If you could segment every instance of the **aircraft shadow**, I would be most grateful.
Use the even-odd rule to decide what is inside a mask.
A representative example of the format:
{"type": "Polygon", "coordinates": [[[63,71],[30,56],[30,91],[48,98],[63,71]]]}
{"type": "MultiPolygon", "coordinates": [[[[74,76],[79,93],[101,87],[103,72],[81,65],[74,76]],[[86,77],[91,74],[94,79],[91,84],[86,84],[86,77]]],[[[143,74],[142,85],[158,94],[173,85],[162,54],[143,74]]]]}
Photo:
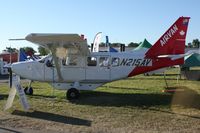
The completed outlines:
{"type": "Polygon", "coordinates": [[[6,94],[0,94],[0,100],[3,100],[8,98],[8,95],[6,94]]]}
{"type": "Polygon", "coordinates": [[[0,75],[0,80],[3,79],[8,79],[9,77],[9,75],[0,75]]]}
{"type": "Polygon", "coordinates": [[[72,117],[64,116],[57,114],[50,113],[46,112],[37,111],[31,112],[27,112],[16,110],[12,112],[13,115],[24,116],[34,118],[45,120],[56,122],[67,124],[75,125],[86,126],[91,126],[91,122],[90,120],[86,120],[78,118],[72,117]]]}
{"type": "Polygon", "coordinates": [[[104,85],[103,86],[103,87],[107,87],[113,89],[118,89],[122,90],[120,89],[125,90],[132,90],[145,91],[143,90],[147,91],[150,89],[142,89],[136,88],[126,87],[122,87],[112,86],[106,85],[108,86],[104,85]]]}
{"type": "MultiPolygon", "coordinates": [[[[165,74],[165,76],[177,76],[179,74],[165,74]]],[[[164,74],[153,74],[155,75],[151,75],[154,76],[164,76],[164,74]]]]}
{"type": "Polygon", "coordinates": [[[127,106],[144,107],[148,107],[160,105],[168,105],[170,104],[172,99],[172,95],[171,94],[167,95],[155,94],[135,94],[117,93],[106,92],[90,91],[82,91],[79,100],[76,100],[72,101],[73,103],[85,105],[104,106],[113,106],[118,107],[127,106]]]}
{"type": "Polygon", "coordinates": [[[32,94],[34,95],[30,95],[30,97],[37,98],[41,98],[41,97],[49,99],[56,98],[56,96],[50,95],[44,95],[36,94],[32,94]]]}
{"type": "MultiPolygon", "coordinates": [[[[164,81],[164,75],[162,74],[155,74],[157,75],[148,76],[138,77],[123,79],[126,80],[145,80],[143,79],[148,80],[162,80],[163,79],[164,81]]],[[[166,80],[177,80],[177,77],[179,75],[175,74],[166,74],[166,80]],[[172,77],[172,76],[176,76],[176,77],[172,77]]],[[[185,79],[180,79],[179,77],[179,80],[183,80],[185,79]]]]}
{"type": "Polygon", "coordinates": [[[104,106],[114,106],[119,107],[126,106],[145,107],[150,107],[166,105],[167,106],[175,105],[179,105],[190,108],[195,108],[200,109],[200,96],[197,92],[190,89],[185,89],[184,91],[172,93],[156,93],[151,94],[147,93],[142,94],[136,93],[136,94],[116,93],[107,92],[89,91],[82,91],[81,94],[80,98],[81,99],[72,101],[73,103],[78,104],[85,105],[104,106]]]}
{"type": "MultiPolygon", "coordinates": [[[[163,80],[164,82],[164,77],[162,78],[157,78],[152,76],[150,77],[144,78],[146,77],[142,78],[129,78],[125,80],[163,80]]],[[[166,78],[166,80],[178,80],[176,79],[178,78],[166,78]]],[[[183,79],[178,79],[179,80],[185,80],[183,79]]]]}
{"type": "Polygon", "coordinates": [[[0,127],[0,132],[3,131],[4,132],[17,133],[23,133],[15,130],[14,130],[3,127],[0,127]]]}

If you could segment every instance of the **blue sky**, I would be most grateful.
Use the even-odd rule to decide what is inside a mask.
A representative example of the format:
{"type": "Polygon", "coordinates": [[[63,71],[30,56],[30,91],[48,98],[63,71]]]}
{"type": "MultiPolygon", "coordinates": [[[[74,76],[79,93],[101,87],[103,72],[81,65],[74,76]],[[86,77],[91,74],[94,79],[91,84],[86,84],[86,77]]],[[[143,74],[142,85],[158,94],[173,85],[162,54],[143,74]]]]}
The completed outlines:
{"type": "MultiPolygon", "coordinates": [[[[10,38],[23,38],[30,33],[74,33],[83,34],[88,38],[88,43],[92,42],[96,33],[102,31],[104,36],[108,34],[110,42],[120,42],[124,43],[135,42],[139,42],[146,38],[150,43],[154,44],[157,40],[179,16],[190,16],[191,19],[187,36],[187,43],[196,38],[200,38],[200,7],[199,9],[200,1],[198,0],[169,0],[165,1],[157,0],[89,0],[7,0],[0,3],[0,9],[0,34],[0,51],[10,46],[18,48],[26,46],[30,46],[37,50],[37,45],[24,41],[11,42],[7,40],[10,38]]],[[[104,37],[101,41],[105,41],[104,37]]]]}

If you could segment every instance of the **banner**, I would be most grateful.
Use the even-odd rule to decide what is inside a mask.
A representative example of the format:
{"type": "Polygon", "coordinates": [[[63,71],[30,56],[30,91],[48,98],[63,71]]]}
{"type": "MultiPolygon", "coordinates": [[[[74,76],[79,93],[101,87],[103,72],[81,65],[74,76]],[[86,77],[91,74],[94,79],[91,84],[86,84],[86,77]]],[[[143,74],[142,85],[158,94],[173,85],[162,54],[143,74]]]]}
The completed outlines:
{"type": "Polygon", "coordinates": [[[93,47],[92,52],[99,52],[99,45],[101,40],[102,32],[98,32],[100,33],[97,33],[94,39],[93,43],[93,47]]]}

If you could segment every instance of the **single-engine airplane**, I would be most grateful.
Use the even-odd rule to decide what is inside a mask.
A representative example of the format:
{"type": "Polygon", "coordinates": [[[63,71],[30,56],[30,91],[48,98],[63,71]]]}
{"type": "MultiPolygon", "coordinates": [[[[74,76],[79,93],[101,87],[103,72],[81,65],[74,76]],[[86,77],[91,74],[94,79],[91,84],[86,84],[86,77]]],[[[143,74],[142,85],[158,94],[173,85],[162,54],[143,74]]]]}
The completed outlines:
{"type": "MultiPolygon", "coordinates": [[[[179,65],[184,63],[184,58],[185,50],[184,52],[186,35],[188,29],[189,17],[180,17],[158,40],[150,49],[146,50],[137,51],[131,52],[89,52],[87,41],[77,34],[43,34],[33,33],[26,36],[24,40],[26,40],[48,49],[51,51],[51,54],[42,59],[34,61],[30,61],[13,63],[11,66],[12,71],[18,75],[25,78],[35,81],[49,82],[54,87],[58,89],[67,89],[66,98],[70,100],[78,98],[80,94],[78,90],[92,90],[106,83],[124,78],[126,78],[158,69],[175,65],[179,65]]],[[[20,39],[12,39],[15,40],[22,40],[20,39]]]]}

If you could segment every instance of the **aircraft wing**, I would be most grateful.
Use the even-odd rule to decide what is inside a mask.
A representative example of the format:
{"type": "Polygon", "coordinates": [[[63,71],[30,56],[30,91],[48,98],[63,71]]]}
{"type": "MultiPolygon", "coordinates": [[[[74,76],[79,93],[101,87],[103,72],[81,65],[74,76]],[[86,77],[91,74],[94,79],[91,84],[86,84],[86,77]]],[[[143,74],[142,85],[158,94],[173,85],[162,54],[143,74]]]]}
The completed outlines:
{"type": "Polygon", "coordinates": [[[68,52],[68,54],[73,53],[71,54],[76,54],[84,56],[86,56],[90,54],[87,43],[87,41],[83,39],[77,34],[45,34],[31,33],[25,37],[25,40],[29,41],[45,48],[49,49],[53,54],[55,51],[58,57],[65,49],[72,52],[68,52]]]}
{"type": "Polygon", "coordinates": [[[191,55],[195,53],[199,54],[200,52],[199,50],[192,50],[188,51],[188,52],[184,54],[170,55],[161,55],[157,57],[160,58],[171,58],[171,60],[174,60],[182,58],[186,56],[187,56],[191,55]]]}
{"type": "Polygon", "coordinates": [[[25,38],[25,40],[29,41],[43,47],[48,49],[51,51],[52,55],[55,65],[57,72],[58,77],[60,81],[63,81],[63,78],[61,73],[60,66],[58,58],[62,59],[66,57],[67,56],[79,56],[83,57],[84,56],[88,56],[90,53],[88,48],[87,41],[82,38],[77,34],[39,34],[34,33],[27,35],[25,38]]]}

